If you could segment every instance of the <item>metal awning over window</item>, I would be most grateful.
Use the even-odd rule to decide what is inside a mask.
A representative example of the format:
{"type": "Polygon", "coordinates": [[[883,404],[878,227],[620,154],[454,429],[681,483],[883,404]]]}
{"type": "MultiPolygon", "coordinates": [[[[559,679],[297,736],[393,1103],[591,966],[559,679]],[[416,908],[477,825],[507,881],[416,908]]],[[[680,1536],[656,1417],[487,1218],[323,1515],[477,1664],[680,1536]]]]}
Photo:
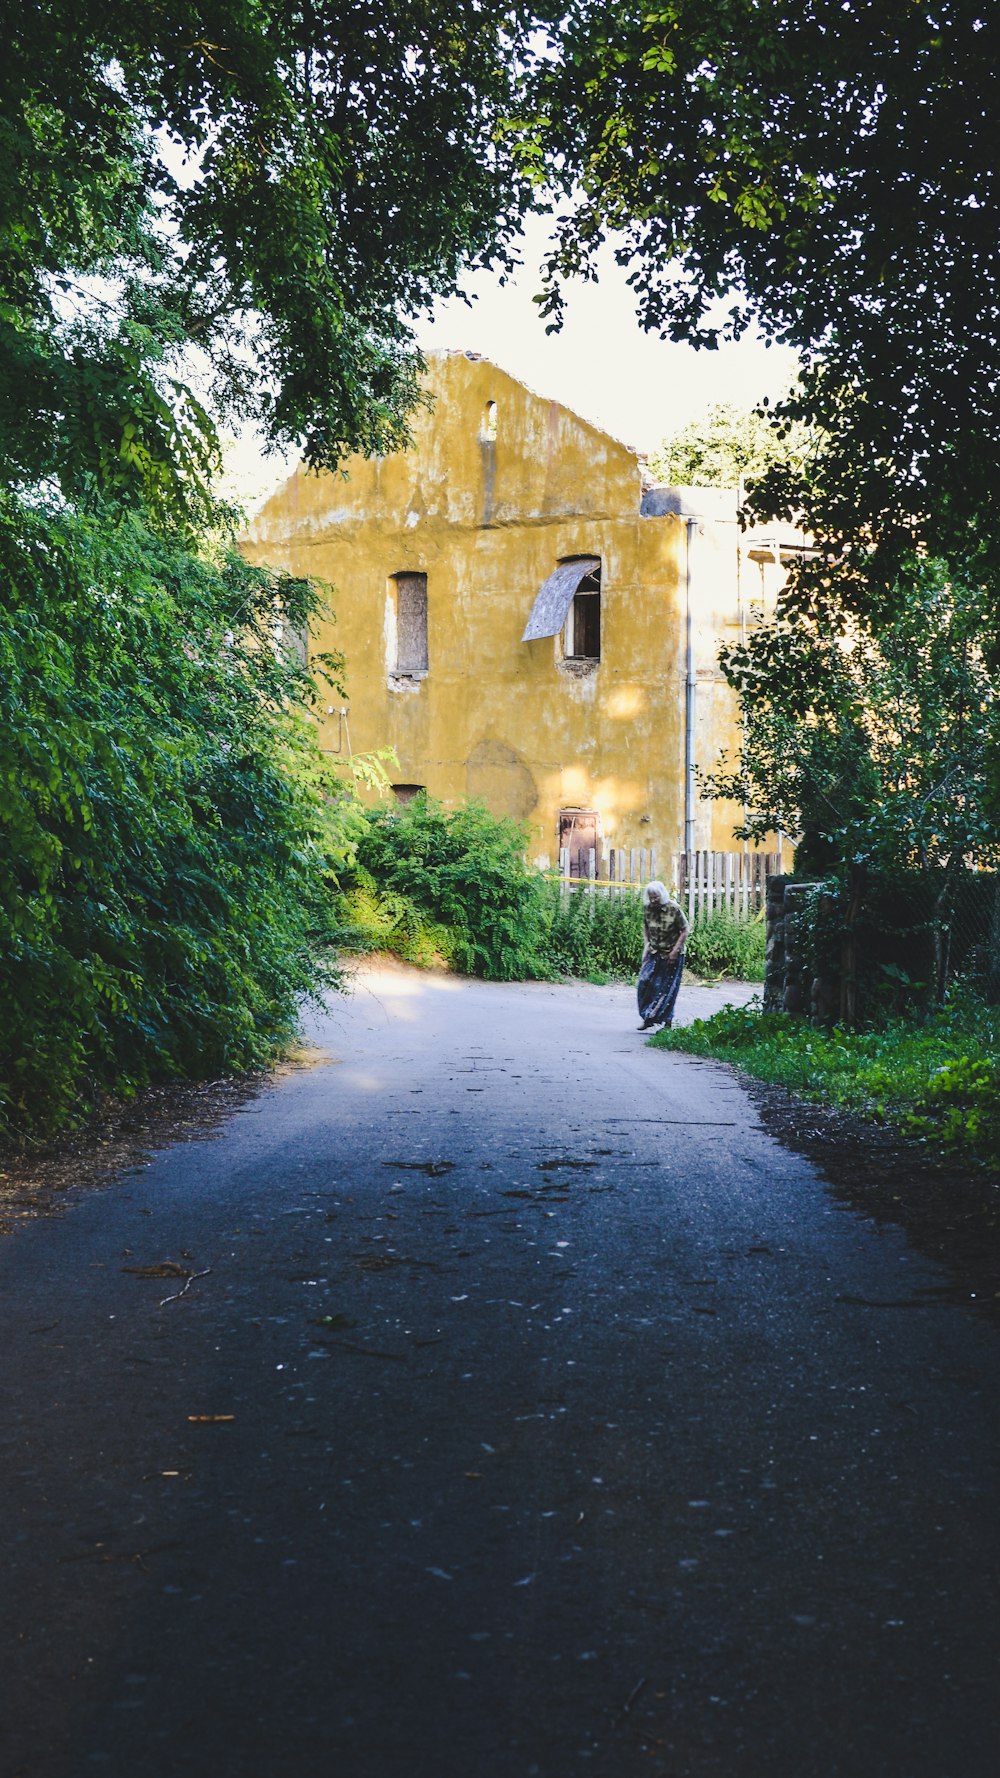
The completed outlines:
{"type": "Polygon", "coordinates": [[[538,592],[521,641],[528,641],[557,635],[563,627],[571,603],[582,581],[600,569],[600,558],[583,557],[561,563],[545,581],[538,592]]]}

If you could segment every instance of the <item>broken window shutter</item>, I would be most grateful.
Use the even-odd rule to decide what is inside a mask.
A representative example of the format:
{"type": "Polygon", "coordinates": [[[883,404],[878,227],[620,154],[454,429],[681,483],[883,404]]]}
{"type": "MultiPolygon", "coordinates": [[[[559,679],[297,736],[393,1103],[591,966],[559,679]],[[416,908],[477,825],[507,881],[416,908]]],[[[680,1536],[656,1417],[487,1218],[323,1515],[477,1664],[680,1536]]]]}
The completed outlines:
{"type": "Polygon", "coordinates": [[[561,563],[545,581],[538,592],[521,641],[528,641],[557,635],[563,627],[571,603],[582,580],[600,569],[600,558],[582,557],[575,560],[561,563]]]}

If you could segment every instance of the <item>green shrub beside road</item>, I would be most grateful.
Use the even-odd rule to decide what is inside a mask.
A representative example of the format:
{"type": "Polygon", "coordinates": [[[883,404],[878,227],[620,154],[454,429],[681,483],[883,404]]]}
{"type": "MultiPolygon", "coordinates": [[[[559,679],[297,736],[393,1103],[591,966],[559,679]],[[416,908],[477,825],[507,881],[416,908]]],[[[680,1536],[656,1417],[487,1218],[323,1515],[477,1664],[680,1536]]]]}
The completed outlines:
{"type": "MultiPolygon", "coordinates": [[[[570,889],[530,868],[525,860],[526,832],[514,821],[493,816],[484,806],[474,803],[449,811],[422,794],[409,805],[362,812],[356,834],[356,863],[343,879],[336,906],[340,947],[354,952],[390,951],[412,964],[449,966],[459,972],[496,980],[553,979],[570,976],[601,982],[634,978],[640,965],[643,941],[641,896],[636,890],[570,889]]],[[[763,980],[764,924],[719,911],[697,922],[688,941],[688,965],[696,975],[763,980]]]]}
{"type": "Polygon", "coordinates": [[[567,894],[557,881],[545,881],[544,900],[546,918],[544,948],[548,974],[603,981],[632,978],[638,970],[643,944],[641,899],[637,893],[626,891],[614,894],[602,890],[591,893],[584,889],[573,889],[567,894]]]}
{"type": "Polygon", "coordinates": [[[343,946],[359,950],[388,949],[414,963],[442,962],[462,973],[494,980],[516,980],[547,975],[543,950],[545,923],[542,880],[524,861],[525,835],[516,821],[494,817],[476,802],[449,812],[422,794],[404,808],[370,810],[356,841],[356,873],[347,879],[337,907],[343,946]]]}
{"type": "Polygon", "coordinates": [[[723,976],[750,982],[763,982],[766,938],[763,919],[742,917],[719,909],[695,921],[689,936],[686,949],[686,965],[694,974],[710,978],[723,976]]]}
{"type": "Polygon", "coordinates": [[[823,1032],[783,1014],[761,1012],[758,1006],[724,1009],[712,1018],[655,1035],[650,1044],[734,1063],[758,1079],[783,1086],[806,1098],[847,1109],[866,1118],[890,1122],[916,1138],[961,1149],[990,1162],[1000,1162],[1000,1009],[961,993],[925,1020],[893,1019],[877,1030],[823,1032]]]}
{"type": "Polygon", "coordinates": [[[332,974],[317,958],[332,929],[327,885],[333,818],[318,782],[322,764],[305,711],[312,685],[295,652],[275,641],[277,619],[296,632],[308,623],[316,598],[307,584],[248,565],[233,552],[154,531],[141,514],[81,516],[52,500],[20,501],[0,498],[0,978],[0,1147],[26,1145],[79,1126],[105,1096],[126,1097],[153,1081],[236,1072],[266,1064],[296,1029],[301,997],[332,974]]]}

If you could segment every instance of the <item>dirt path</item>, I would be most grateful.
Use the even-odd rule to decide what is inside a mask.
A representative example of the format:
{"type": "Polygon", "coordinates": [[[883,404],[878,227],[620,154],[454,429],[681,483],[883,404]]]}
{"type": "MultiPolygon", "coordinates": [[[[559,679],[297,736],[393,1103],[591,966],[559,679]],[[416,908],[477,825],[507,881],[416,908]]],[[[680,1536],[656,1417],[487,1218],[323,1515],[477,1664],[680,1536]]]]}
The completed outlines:
{"type": "Polygon", "coordinates": [[[25,1224],[0,1246],[4,1351],[0,1435],[6,1501],[2,1613],[3,1778],[329,1778],[634,1778],[993,1778],[1000,1709],[998,1680],[997,1333],[939,1294],[941,1275],[902,1239],[835,1202],[812,1167],[766,1135],[747,1096],[724,1069],[645,1048],[628,989],[487,986],[397,969],[371,972],[313,1028],[325,1059],[266,1088],[207,1135],[195,1131],[107,1190],[72,1194],[58,1221],[25,1224]]]}

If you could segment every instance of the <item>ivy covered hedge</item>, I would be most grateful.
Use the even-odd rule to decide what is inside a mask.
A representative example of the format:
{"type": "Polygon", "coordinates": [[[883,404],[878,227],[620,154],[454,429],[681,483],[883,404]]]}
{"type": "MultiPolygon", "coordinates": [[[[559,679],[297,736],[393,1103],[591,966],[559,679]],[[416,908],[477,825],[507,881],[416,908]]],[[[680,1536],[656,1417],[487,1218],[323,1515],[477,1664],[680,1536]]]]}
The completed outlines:
{"type": "Polygon", "coordinates": [[[312,731],[303,713],[310,686],[295,649],[282,640],[308,623],[314,595],[305,583],[250,567],[227,548],[196,550],[132,514],[73,513],[59,501],[0,499],[0,999],[0,1144],[23,1143],[79,1123],[102,1094],[128,1094],[155,1078],[213,1075],[264,1063],[294,1029],[299,999],[317,984],[316,943],[330,931],[323,807],[312,731]]]}

